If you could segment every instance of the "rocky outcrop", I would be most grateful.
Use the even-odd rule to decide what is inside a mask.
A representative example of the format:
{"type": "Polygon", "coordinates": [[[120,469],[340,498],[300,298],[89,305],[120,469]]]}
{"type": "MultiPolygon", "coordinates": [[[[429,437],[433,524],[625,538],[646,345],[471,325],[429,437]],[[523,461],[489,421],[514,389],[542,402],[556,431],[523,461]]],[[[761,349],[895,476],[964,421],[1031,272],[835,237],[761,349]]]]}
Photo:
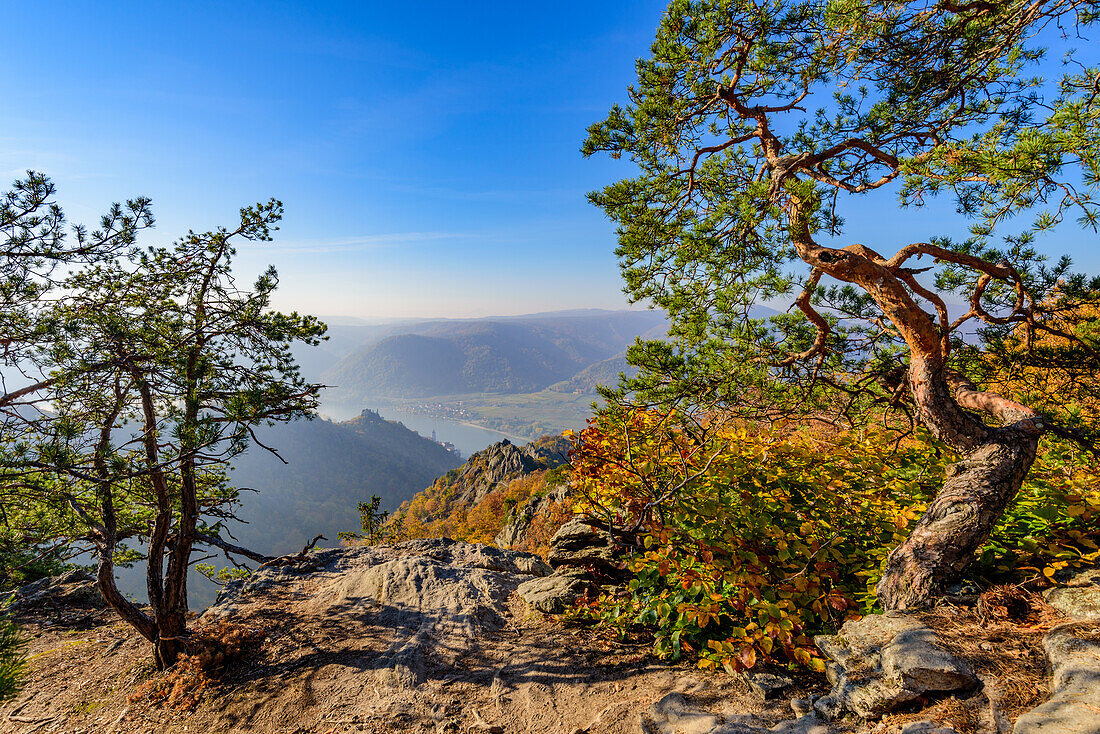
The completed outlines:
{"type": "MultiPolygon", "coordinates": [[[[504,492],[512,482],[535,472],[556,468],[566,461],[572,444],[563,436],[547,436],[519,447],[506,440],[496,443],[473,455],[462,465],[437,478],[433,484],[402,505],[391,517],[390,524],[397,529],[397,535],[401,535],[411,527],[413,537],[428,535],[442,536],[458,531],[462,518],[495,490],[504,492]]],[[[528,494],[521,493],[523,501],[529,497],[531,487],[527,486],[528,494]]],[[[499,506],[489,510],[493,513],[499,513],[499,506]]],[[[499,545],[507,547],[515,543],[507,542],[499,545]]],[[[503,524],[504,518],[498,520],[503,524]]]]}
{"type": "Polygon", "coordinates": [[[584,570],[570,570],[566,569],[548,576],[525,581],[516,589],[520,596],[535,609],[546,614],[560,614],[566,611],[574,602],[592,584],[584,570]]]}
{"type": "Polygon", "coordinates": [[[567,499],[569,492],[568,487],[561,486],[553,489],[541,496],[533,497],[521,507],[511,512],[506,520],[504,525],[494,540],[494,544],[499,548],[509,549],[525,543],[527,532],[536,517],[549,514],[553,505],[562,503],[567,499]]]}
{"type": "Polygon", "coordinates": [[[449,657],[470,654],[480,638],[501,628],[508,598],[523,581],[550,573],[549,567],[535,555],[445,539],[410,541],[394,545],[333,549],[314,552],[295,565],[262,567],[244,582],[228,586],[203,616],[205,620],[233,616],[244,601],[307,578],[312,585],[305,611],[315,617],[349,622],[367,620],[398,632],[389,649],[380,656],[379,679],[390,686],[411,687],[424,682],[427,658],[445,651],[449,657]]]}
{"type": "Polygon", "coordinates": [[[543,438],[518,447],[506,439],[472,455],[465,464],[457,470],[455,503],[472,506],[499,485],[535,471],[553,468],[567,462],[571,443],[561,436],[543,438]]]}
{"type": "Polygon", "coordinates": [[[829,734],[830,728],[813,713],[769,727],[756,715],[748,714],[718,715],[697,707],[679,692],[673,692],[654,703],[640,716],[641,730],[647,734],[829,734]]]}
{"type": "Polygon", "coordinates": [[[826,719],[835,719],[849,711],[863,718],[873,718],[907,704],[926,694],[940,695],[971,690],[977,686],[978,679],[967,663],[942,647],[932,631],[914,617],[896,613],[871,615],[857,621],[845,622],[837,636],[817,636],[815,643],[830,660],[826,672],[833,687],[830,693],[814,702],[814,709],[826,719]]]}
{"type": "Polygon", "coordinates": [[[48,608],[69,610],[102,608],[106,606],[96,586],[94,577],[85,570],[76,569],[59,576],[43,578],[18,588],[9,595],[10,602],[8,610],[14,614],[33,609],[37,611],[48,608]]]}
{"type": "Polygon", "coordinates": [[[1095,734],[1100,731],[1100,623],[1076,623],[1057,627],[1045,636],[1043,645],[1053,668],[1052,695],[1048,701],[1020,717],[1013,730],[1014,734],[1095,734]]]}
{"type": "Polygon", "coordinates": [[[553,568],[585,567],[607,572],[617,570],[622,549],[607,531],[593,526],[581,518],[577,518],[568,522],[559,529],[551,539],[547,560],[553,568]]]}
{"type": "Polygon", "coordinates": [[[708,734],[718,727],[720,723],[719,717],[689,704],[687,700],[682,694],[673,692],[653,704],[642,717],[643,730],[650,734],[708,734]]]}
{"type": "Polygon", "coordinates": [[[75,569],[61,575],[43,578],[4,594],[0,594],[0,608],[7,607],[4,611],[21,623],[25,617],[34,617],[50,624],[77,630],[87,629],[108,619],[114,614],[103,600],[93,575],[84,570],[75,569]]]}
{"type": "Polygon", "coordinates": [[[774,672],[761,670],[745,674],[745,679],[751,691],[763,699],[768,700],[782,698],[784,693],[794,685],[794,681],[787,676],[774,672]]]}
{"type": "Polygon", "coordinates": [[[955,728],[940,726],[934,722],[926,721],[916,721],[908,724],[902,728],[900,734],[959,734],[955,728]]]}

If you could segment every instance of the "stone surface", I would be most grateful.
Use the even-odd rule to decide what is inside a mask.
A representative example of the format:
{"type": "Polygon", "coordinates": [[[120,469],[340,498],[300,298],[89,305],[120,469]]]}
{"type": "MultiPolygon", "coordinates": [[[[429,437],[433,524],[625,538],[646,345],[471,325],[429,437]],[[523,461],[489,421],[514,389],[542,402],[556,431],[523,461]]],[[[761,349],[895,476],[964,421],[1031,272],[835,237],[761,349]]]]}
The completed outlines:
{"type": "Polygon", "coordinates": [[[565,524],[555,533],[550,542],[550,549],[547,559],[550,565],[556,569],[565,566],[592,566],[614,570],[617,566],[617,545],[607,531],[593,527],[580,519],[574,519],[565,524]]]}
{"type": "MultiPolygon", "coordinates": [[[[642,730],[648,734],[709,734],[719,727],[719,717],[692,706],[682,694],[673,691],[653,704],[641,717],[642,730]]],[[[733,730],[722,734],[734,734],[733,730]]]]}
{"type": "Polygon", "coordinates": [[[77,569],[58,576],[43,578],[19,588],[9,595],[10,601],[9,612],[17,615],[24,611],[46,607],[71,608],[87,608],[98,609],[106,606],[98,590],[94,577],[86,571],[77,569]]]}
{"type": "Polygon", "coordinates": [[[727,712],[724,716],[715,715],[692,704],[680,692],[673,692],[659,700],[640,716],[641,730],[647,734],[830,734],[829,726],[816,715],[811,713],[792,720],[782,722],[769,728],[759,716],[748,714],[727,712]]]}
{"type": "MultiPolygon", "coordinates": [[[[222,604],[235,606],[229,622],[268,633],[262,643],[231,662],[231,671],[193,712],[131,699],[137,677],[146,678],[151,668],[148,644],[106,611],[94,613],[93,628],[62,625],[52,613],[22,619],[32,660],[27,687],[14,701],[0,703],[0,733],[95,732],[118,734],[161,732],[345,732],[466,734],[502,730],[510,734],[641,734],[640,714],[674,690],[724,723],[746,719],[758,734],[785,718],[793,719],[784,702],[763,703],[733,676],[698,673],[686,664],[669,665],[645,655],[645,649],[606,644],[606,638],[540,620],[513,591],[534,576],[518,572],[533,566],[525,555],[445,540],[419,541],[318,551],[284,566],[268,565],[247,582],[264,591],[243,594],[244,583],[223,595],[222,604]]],[[[193,630],[211,621],[204,617],[189,624],[193,630]]]]}
{"type": "Polygon", "coordinates": [[[509,549],[521,543],[526,539],[527,531],[533,519],[541,514],[548,513],[554,503],[562,502],[568,495],[568,487],[556,487],[542,496],[533,498],[517,510],[513,510],[510,514],[501,530],[495,538],[494,543],[498,548],[509,549]]]}
{"type": "Polygon", "coordinates": [[[1076,623],[1057,627],[1044,638],[1043,646],[1050,660],[1053,673],[1052,686],[1053,694],[1047,702],[1026,713],[1018,719],[1013,730],[1014,734],[1097,734],[1100,730],[1100,623],[1076,623]]]}
{"type": "Polygon", "coordinates": [[[579,570],[562,569],[548,576],[531,579],[521,584],[517,589],[518,594],[535,609],[546,614],[560,614],[573,605],[577,597],[581,595],[590,583],[584,572],[579,570]]]}
{"type": "Polygon", "coordinates": [[[776,734],[829,734],[829,727],[819,718],[813,714],[802,716],[795,720],[784,722],[768,730],[776,734]]]}
{"type": "Polygon", "coordinates": [[[386,545],[316,551],[294,565],[261,567],[244,582],[226,587],[214,606],[203,614],[204,619],[232,616],[241,598],[267,593],[273,588],[294,586],[307,578],[315,585],[305,609],[317,618],[367,620],[396,631],[390,649],[378,657],[379,681],[403,689],[423,684],[427,658],[445,653],[458,657],[475,652],[479,637],[502,627],[508,598],[523,581],[539,577],[550,569],[535,555],[445,539],[431,539],[386,545]]]}
{"type": "Polygon", "coordinates": [[[751,690],[757,695],[766,700],[782,697],[783,693],[793,685],[793,680],[785,675],[767,672],[748,673],[745,678],[751,690]]]}
{"type": "Polygon", "coordinates": [[[1070,620],[1100,620],[1100,569],[1089,569],[1074,576],[1063,586],[1047,590],[1043,595],[1050,605],[1063,612],[1070,620]]]}
{"type": "Polygon", "coordinates": [[[814,642],[830,660],[826,671],[833,688],[830,693],[814,702],[814,711],[831,721],[850,711],[864,718],[874,718],[911,702],[926,693],[943,693],[972,690],[978,683],[978,679],[966,663],[943,648],[930,630],[914,617],[897,613],[870,615],[860,620],[845,622],[838,635],[817,637],[814,642]]]}
{"type": "Polygon", "coordinates": [[[884,675],[888,678],[898,681],[905,688],[919,693],[964,690],[973,687],[976,683],[974,673],[966,663],[941,647],[930,628],[907,629],[896,635],[891,642],[881,649],[881,663],[884,675]]]}
{"type": "Polygon", "coordinates": [[[953,727],[940,726],[932,721],[919,721],[909,723],[901,730],[900,734],[959,734],[953,727]]]}
{"type": "Polygon", "coordinates": [[[474,454],[458,469],[455,484],[455,504],[471,507],[496,488],[534,471],[553,468],[567,462],[571,444],[567,439],[557,436],[540,439],[518,447],[507,440],[492,445],[474,454]]]}

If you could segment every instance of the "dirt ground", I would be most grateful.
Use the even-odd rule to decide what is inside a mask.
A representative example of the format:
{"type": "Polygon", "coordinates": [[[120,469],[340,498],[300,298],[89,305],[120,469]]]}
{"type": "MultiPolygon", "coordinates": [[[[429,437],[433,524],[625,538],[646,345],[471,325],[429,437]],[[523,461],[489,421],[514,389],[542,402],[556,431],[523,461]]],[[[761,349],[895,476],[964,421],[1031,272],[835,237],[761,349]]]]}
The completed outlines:
{"type": "Polygon", "coordinates": [[[174,711],[145,699],[130,701],[131,695],[155,676],[147,643],[104,611],[36,615],[20,621],[30,638],[30,675],[22,695],[0,708],[0,732],[127,732],[328,732],[538,732],[603,734],[641,732],[640,714],[669,691],[683,692],[702,707],[735,715],[756,715],[761,725],[793,717],[787,699],[764,704],[737,678],[724,674],[704,674],[687,667],[669,667],[647,657],[644,648],[623,649],[586,630],[570,629],[532,612],[512,593],[500,610],[503,624],[479,628],[475,637],[463,636],[460,644],[445,635],[433,639],[423,660],[412,666],[419,681],[400,676],[402,655],[419,633],[415,625],[399,624],[381,605],[334,615],[332,605],[321,604],[333,581],[322,573],[267,590],[252,601],[233,605],[233,624],[264,628],[267,636],[256,650],[229,665],[219,683],[207,690],[193,712],[174,711]]]}
{"type": "MultiPolygon", "coordinates": [[[[167,706],[171,682],[153,669],[149,645],[105,609],[43,606],[17,619],[29,638],[29,677],[21,695],[0,707],[0,733],[67,732],[121,733],[244,732],[285,733],[416,732],[498,734],[644,734],[643,717],[650,706],[671,692],[682,692],[692,705],[727,720],[763,728],[794,718],[789,700],[826,692],[825,680],[807,679],[772,702],[759,699],[739,677],[654,661],[646,646],[626,647],[599,633],[569,626],[531,611],[514,591],[526,573],[493,549],[465,544],[435,545],[329,552],[329,561],[298,570],[273,569],[253,577],[255,583],[192,624],[196,627],[221,623],[264,632],[263,639],[228,664],[219,680],[205,689],[193,711],[167,706]]],[[[981,618],[973,609],[947,608],[923,617],[948,647],[969,661],[984,683],[983,689],[963,699],[930,700],[876,722],[837,723],[829,731],[893,734],[917,719],[951,724],[962,734],[1009,732],[1016,716],[1046,699],[1048,674],[1039,641],[1050,624],[981,618]]]]}

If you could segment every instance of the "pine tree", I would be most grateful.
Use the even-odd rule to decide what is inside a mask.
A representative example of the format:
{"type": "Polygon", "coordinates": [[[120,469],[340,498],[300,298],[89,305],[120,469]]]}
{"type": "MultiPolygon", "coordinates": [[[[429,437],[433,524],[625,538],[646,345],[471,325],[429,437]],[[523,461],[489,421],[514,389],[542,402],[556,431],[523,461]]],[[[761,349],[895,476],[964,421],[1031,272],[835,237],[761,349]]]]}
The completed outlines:
{"type": "MultiPolygon", "coordinates": [[[[1072,273],[1068,259],[1045,260],[1041,237],[1073,215],[1093,234],[1100,214],[1100,71],[1096,44],[1087,38],[1098,16],[1095,2],[1064,0],[970,2],[673,0],[659,26],[650,57],[640,60],[628,102],[591,127],[582,152],[629,158],[638,172],[589,196],[618,226],[618,253],[629,296],[668,310],[672,342],[639,344],[629,354],[642,373],[616,396],[642,404],[685,405],[757,419],[807,415],[848,424],[882,411],[908,416],[961,456],[928,511],[889,560],[878,594],[885,608],[920,606],[966,565],[1018,491],[1043,437],[1054,434],[1091,444],[1088,426],[1069,426],[981,385],[974,333],[988,350],[1019,326],[1032,336],[1061,335],[1081,354],[1100,354],[1100,343],[1086,331],[1066,332],[1059,316],[1100,300],[1100,279],[1072,273]],[[970,237],[953,242],[929,220],[926,232],[904,233],[867,245],[846,239],[843,214],[875,207],[888,217],[889,195],[914,208],[937,196],[953,197],[970,237]],[[754,306],[793,297],[792,313],[761,319],[754,306]],[[1065,62],[1052,81],[1039,76],[1052,70],[1042,40],[1056,42],[1065,62]],[[1060,39],[1062,28],[1072,28],[1079,38],[1060,39]]],[[[1088,368],[1079,378],[1097,383],[1097,370],[1088,368]]]]}

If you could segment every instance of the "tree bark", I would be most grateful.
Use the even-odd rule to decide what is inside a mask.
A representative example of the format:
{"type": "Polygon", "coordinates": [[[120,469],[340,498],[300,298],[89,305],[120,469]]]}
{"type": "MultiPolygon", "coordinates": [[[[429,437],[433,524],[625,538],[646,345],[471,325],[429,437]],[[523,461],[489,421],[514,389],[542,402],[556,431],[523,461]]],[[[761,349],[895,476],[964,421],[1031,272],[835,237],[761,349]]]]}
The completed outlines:
{"type": "MultiPolygon", "coordinates": [[[[1027,407],[996,394],[982,391],[948,368],[949,330],[944,313],[939,326],[914,298],[899,269],[911,253],[905,249],[889,261],[863,245],[854,245],[838,250],[817,245],[811,238],[802,202],[793,198],[790,218],[792,239],[801,259],[818,271],[863,288],[875,301],[909,347],[908,388],[918,419],[935,437],[963,455],[950,469],[943,487],[907,539],[890,554],[877,590],[879,603],[886,609],[913,609],[927,604],[971,562],[1020,488],[1034,460],[1039,438],[1045,429],[1041,417],[1027,407]],[[979,414],[993,415],[1000,427],[986,425],[979,414]]],[[[964,263],[994,277],[1007,277],[1012,272],[968,257],[964,263]]],[[[953,261],[963,256],[923,244],[932,255],[953,261]]]]}
{"type": "Polygon", "coordinates": [[[1036,456],[1039,433],[1026,427],[1014,426],[991,429],[988,439],[964,455],[962,459],[948,468],[948,476],[941,490],[917,523],[909,537],[889,555],[882,578],[877,587],[878,601],[884,609],[906,610],[920,608],[937,596],[969,565],[1020,488],[1036,456]]]}
{"type": "Polygon", "coordinates": [[[156,631],[154,642],[154,656],[157,667],[163,670],[174,664],[182,648],[182,638],[185,631],[186,613],[170,605],[166,595],[163,563],[172,523],[171,495],[165,473],[161,467],[157,438],[158,424],[152,390],[144,375],[134,368],[132,375],[140,396],[144,422],[141,439],[145,449],[146,460],[150,469],[149,478],[155,495],[157,511],[149,539],[146,575],[147,589],[156,631]]]}
{"type": "Polygon", "coordinates": [[[144,637],[151,642],[155,642],[157,635],[157,629],[153,620],[118,590],[114,575],[114,565],[113,561],[114,543],[103,546],[99,550],[99,558],[97,568],[97,586],[105,602],[125,621],[132,626],[144,637]]]}
{"type": "Polygon", "coordinates": [[[910,368],[910,390],[922,421],[939,439],[959,450],[963,458],[949,467],[944,485],[907,539],[890,554],[877,589],[879,604],[885,609],[915,609],[926,605],[962,572],[989,537],[995,525],[1019,491],[1033,463],[1044,427],[1042,418],[1031,409],[995,393],[981,391],[956,372],[910,368]],[[1002,427],[988,427],[969,411],[989,413],[1002,422],[1002,427]],[[954,411],[943,410],[945,392],[954,411]],[[970,425],[960,427],[956,425],[961,418],[970,425]]]}

